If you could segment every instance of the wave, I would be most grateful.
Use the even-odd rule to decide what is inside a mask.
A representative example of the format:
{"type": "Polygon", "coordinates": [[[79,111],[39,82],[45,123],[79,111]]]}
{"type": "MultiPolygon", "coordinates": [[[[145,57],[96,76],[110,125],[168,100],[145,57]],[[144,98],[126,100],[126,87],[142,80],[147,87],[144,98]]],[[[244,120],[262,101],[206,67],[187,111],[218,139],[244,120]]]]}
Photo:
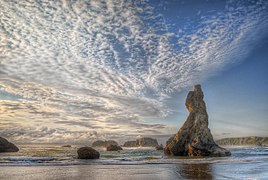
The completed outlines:
{"type": "Polygon", "coordinates": [[[8,158],[4,158],[2,159],[10,161],[23,162],[40,162],[53,161],[57,160],[57,158],[51,157],[40,157],[36,158],[30,157],[32,158],[26,157],[19,158],[15,157],[10,157],[8,158]]]}
{"type": "Polygon", "coordinates": [[[0,166],[58,166],[81,165],[128,165],[151,164],[198,164],[207,163],[211,164],[218,163],[242,163],[261,162],[268,161],[268,148],[260,147],[237,147],[228,149],[232,152],[232,157],[169,157],[164,155],[162,151],[159,151],[147,149],[127,149],[120,152],[114,152],[100,151],[101,155],[100,159],[90,160],[77,159],[76,152],[71,149],[63,151],[53,151],[53,154],[50,150],[50,156],[42,157],[44,151],[22,149],[20,153],[10,154],[0,154],[0,166]],[[34,157],[29,156],[30,154],[34,157]]]}

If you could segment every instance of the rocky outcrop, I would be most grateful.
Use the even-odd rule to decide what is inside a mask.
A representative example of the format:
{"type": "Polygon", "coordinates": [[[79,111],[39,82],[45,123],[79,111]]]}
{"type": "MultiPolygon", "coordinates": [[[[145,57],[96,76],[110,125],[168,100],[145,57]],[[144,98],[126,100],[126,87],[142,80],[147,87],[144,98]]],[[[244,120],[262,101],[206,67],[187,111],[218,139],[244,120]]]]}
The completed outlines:
{"type": "Polygon", "coordinates": [[[176,134],[169,139],[166,143],[166,147],[164,149],[165,155],[184,156],[229,156],[232,154],[227,150],[218,146],[214,141],[212,135],[208,126],[208,116],[205,103],[203,100],[204,96],[200,85],[195,85],[194,90],[189,92],[185,104],[190,114],[189,115],[183,125],[176,134]]]}
{"type": "Polygon", "coordinates": [[[136,141],[126,141],[123,146],[126,147],[136,147],[136,141]]]}
{"type": "Polygon", "coordinates": [[[154,148],[157,150],[163,150],[164,148],[162,144],[157,146],[154,148]]]}
{"type": "Polygon", "coordinates": [[[268,137],[260,137],[253,136],[249,137],[244,137],[230,138],[226,138],[218,140],[216,142],[221,145],[225,145],[238,146],[268,146],[268,137]]]}
{"type": "Polygon", "coordinates": [[[92,146],[95,147],[106,147],[110,145],[117,145],[119,144],[115,141],[111,140],[105,141],[99,140],[94,142],[93,142],[92,146]]]}
{"type": "Polygon", "coordinates": [[[147,147],[154,147],[158,146],[158,144],[157,140],[152,138],[146,137],[138,139],[136,141],[136,146],[147,147]]]}
{"type": "Polygon", "coordinates": [[[4,138],[0,137],[0,153],[3,152],[15,152],[19,151],[19,148],[15,145],[12,143],[11,143],[4,138]]]}
{"type": "Polygon", "coordinates": [[[143,138],[138,139],[135,141],[129,141],[125,142],[123,146],[126,147],[154,147],[158,146],[158,143],[156,139],[151,138],[147,137],[143,137],[143,138]]]}
{"type": "Polygon", "coordinates": [[[78,159],[99,159],[100,155],[100,153],[94,149],[90,147],[82,147],[77,150],[78,155],[78,159]]]}
{"type": "Polygon", "coordinates": [[[116,145],[111,145],[107,146],[106,150],[107,148],[107,151],[118,151],[123,150],[120,146],[116,145]]]}

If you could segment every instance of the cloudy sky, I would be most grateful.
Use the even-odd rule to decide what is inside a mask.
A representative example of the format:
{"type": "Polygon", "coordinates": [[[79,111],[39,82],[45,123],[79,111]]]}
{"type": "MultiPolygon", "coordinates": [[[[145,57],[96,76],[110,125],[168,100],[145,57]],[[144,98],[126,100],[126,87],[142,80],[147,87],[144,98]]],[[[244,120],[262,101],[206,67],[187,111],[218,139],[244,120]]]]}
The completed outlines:
{"type": "Polygon", "coordinates": [[[98,139],[115,139],[121,142],[127,139],[132,139],[142,136],[150,136],[164,139],[176,132],[188,114],[184,104],[187,93],[197,83],[202,84],[209,115],[210,127],[215,138],[253,135],[268,136],[268,61],[268,1],[258,0],[189,0],[185,1],[173,0],[164,1],[146,0],[79,0],[75,1],[67,0],[56,1],[48,0],[0,0],[0,135],[18,143],[86,143],[98,139]]]}

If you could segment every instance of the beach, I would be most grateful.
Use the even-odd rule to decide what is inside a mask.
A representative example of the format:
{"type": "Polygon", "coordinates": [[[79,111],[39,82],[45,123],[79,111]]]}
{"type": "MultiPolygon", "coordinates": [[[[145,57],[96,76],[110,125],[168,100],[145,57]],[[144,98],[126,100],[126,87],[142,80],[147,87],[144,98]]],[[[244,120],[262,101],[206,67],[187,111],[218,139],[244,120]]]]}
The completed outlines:
{"type": "Polygon", "coordinates": [[[26,145],[20,147],[20,151],[15,153],[0,153],[0,180],[45,180],[49,179],[80,180],[86,179],[107,180],[113,179],[124,180],[151,180],[184,179],[238,179],[251,180],[255,179],[262,180],[268,179],[268,147],[226,147],[232,152],[232,156],[228,157],[169,157],[164,155],[162,151],[157,151],[152,148],[124,148],[124,150],[119,152],[109,152],[103,149],[98,149],[101,154],[100,159],[94,160],[81,160],[77,159],[76,151],[78,147],[67,148],[58,146],[30,146],[26,145]]]}

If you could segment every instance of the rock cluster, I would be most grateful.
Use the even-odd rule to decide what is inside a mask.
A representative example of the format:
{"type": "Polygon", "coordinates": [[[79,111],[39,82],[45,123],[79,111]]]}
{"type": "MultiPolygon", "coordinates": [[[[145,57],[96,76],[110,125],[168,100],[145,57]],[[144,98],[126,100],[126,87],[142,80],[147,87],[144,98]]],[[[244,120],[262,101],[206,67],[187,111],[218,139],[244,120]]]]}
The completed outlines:
{"type": "Polygon", "coordinates": [[[141,138],[136,140],[136,144],[137,146],[148,147],[154,147],[158,146],[158,144],[157,140],[152,138],[144,137],[145,138],[141,138]]]}
{"type": "Polygon", "coordinates": [[[119,144],[115,141],[111,140],[106,141],[98,140],[94,142],[93,142],[92,146],[95,147],[106,147],[110,145],[117,145],[119,144]]]}
{"type": "Polygon", "coordinates": [[[214,141],[212,135],[208,126],[208,116],[205,103],[203,99],[204,96],[200,85],[195,85],[194,90],[189,92],[185,104],[190,114],[189,115],[183,125],[176,134],[169,139],[166,143],[166,147],[164,149],[165,155],[184,156],[229,156],[232,154],[227,150],[218,146],[214,141]]]}
{"type": "Polygon", "coordinates": [[[77,150],[78,155],[78,159],[99,159],[100,155],[100,153],[94,149],[90,147],[82,147],[77,150]]]}
{"type": "Polygon", "coordinates": [[[0,137],[0,153],[3,152],[15,152],[19,151],[19,148],[15,145],[14,144],[9,142],[9,141],[4,138],[0,137]]]}
{"type": "Polygon", "coordinates": [[[123,146],[126,147],[154,147],[158,146],[158,143],[156,139],[151,138],[147,137],[143,137],[143,138],[138,139],[135,141],[129,141],[125,142],[123,146]]]}
{"type": "Polygon", "coordinates": [[[126,147],[136,147],[136,141],[126,141],[123,146],[126,147]]]}
{"type": "Polygon", "coordinates": [[[118,151],[123,150],[120,146],[116,145],[111,145],[107,146],[106,150],[109,151],[118,151]]]}

